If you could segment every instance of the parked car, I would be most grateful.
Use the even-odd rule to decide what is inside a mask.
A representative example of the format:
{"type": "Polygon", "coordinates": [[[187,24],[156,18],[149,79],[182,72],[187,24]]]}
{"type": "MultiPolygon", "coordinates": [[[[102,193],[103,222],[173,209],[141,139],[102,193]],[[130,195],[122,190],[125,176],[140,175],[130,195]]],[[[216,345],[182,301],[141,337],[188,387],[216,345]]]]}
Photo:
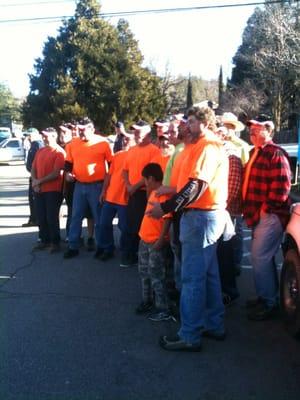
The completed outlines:
{"type": "Polygon", "coordinates": [[[5,140],[12,137],[10,128],[6,127],[0,127],[0,144],[5,140]]]}
{"type": "Polygon", "coordinates": [[[9,138],[0,143],[0,163],[4,163],[16,161],[24,161],[25,156],[25,152],[22,141],[21,139],[13,138],[9,138]]]}
{"type": "Polygon", "coordinates": [[[291,212],[291,217],[286,230],[286,237],[283,246],[284,260],[281,272],[280,289],[280,299],[281,307],[285,323],[288,330],[295,338],[300,339],[300,203],[296,203],[292,205],[291,212]]]}

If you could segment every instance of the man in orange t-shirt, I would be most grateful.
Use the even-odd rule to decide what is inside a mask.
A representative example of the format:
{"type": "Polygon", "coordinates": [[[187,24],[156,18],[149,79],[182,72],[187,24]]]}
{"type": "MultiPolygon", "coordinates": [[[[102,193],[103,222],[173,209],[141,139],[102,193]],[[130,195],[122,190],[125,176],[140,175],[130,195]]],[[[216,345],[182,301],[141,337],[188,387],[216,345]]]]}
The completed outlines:
{"type": "Polygon", "coordinates": [[[169,160],[172,155],[173,155],[175,148],[170,142],[168,133],[163,133],[158,137],[157,142],[158,147],[160,151],[158,155],[151,161],[157,163],[161,166],[163,173],[164,173],[169,160]]]}
{"type": "Polygon", "coordinates": [[[33,161],[31,172],[32,186],[35,193],[36,208],[39,225],[39,234],[41,242],[34,248],[40,250],[50,247],[50,252],[53,253],[59,250],[60,240],[59,212],[62,201],[62,171],[64,167],[65,157],[65,152],[57,143],[57,131],[53,128],[48,128],[41,132],[45,146],[38,150],[33,161]]]}
{"type": "Polygon", "coordinates": [[[166,246],[168,243],[168,232],[171,220],[169,216],[158,219],[153,218],[147,214],[147,209],[151,207],[150,203],[155,200],[155,192],[161,185],[163,177],[163,172],[160,165],[156,163],[149,163],[143,169],[142,174],[147,190],[150,194],[149,199],[149,203],[142,221],[139,233],[140,239],[138,257],[139,273],[142,285],[142,302],[135,311],[139,314],[151,312],[148,318],[153,321],[162,321],[171,319],[172,317],[169,311],[167,296],[166,281],[166,246]]]}
{"type": "Polygon", "coordinates": [[[72,216],[69,234],[69,249],[64,253],[64,258],[72,258],[79,254],[80,237],[82,228],[82,221],[85,215],[88,205],[92,213],[95,224],[95,233],[97,245],[99,241],[99,223],[101,211],[101,206],[99,202],[99,197],[101,193],[103,182],[107,173],[108,165],[111,161],[111,150],[107,141],[95,133],[94,123],[88,118],[84,118],[78,126],[80,138],[73,138],[67,148],[67,153],[65,167],[66,175],[66,179],[71,181],[76,180],[75,185],[73,201],[72,216]]]}
{"type": "Polygon", "coordinates": [[[113,257],[115,248],[113,230],[113,220],[117,214],[118,218],[118,226],[121,232],[120,243],[120,248],[122,256],[130,251],[127,236],[128,229],[127,214],[128,195],[123,176],[123,172],[124,162],[128,151],[134,142],[134,135],[127,133],[124,129],[124,133],[119,134],[123,136],[120,142],[122,146],[114,156],[113,156],[109,171],[105,179],[100,199],[103,203],[99,227],[99,235],[98,252],[97,257],[99,257],[101,261],[105,261],[113,257]]]}
{"type": "Polygon", "coordinates": [[[224,312],[216,251],[217,241],[225,229],[226,217],[226,205],[228,185],[228,160],[222,144],[216,137],[213,132],[216,128],[214,111],[209,108],[193,107],[188,113],[188,124],[193,143],[189,153],[189,157],[184,159],[177,184],[177,193],[169,200],[163,203],[153,203],[153,209],[149,210],[149,214],[158,218],[171,211],[183,209],[180,225],[180,239],[182,246],[182,286],[180,302],[180,309],[181,327],[175,337],[167,336],[161,337],[160,346],[166,350],[175,351],[200,351],[202,335],[217,340],[225,339],[224,312]]]}
{"type": "Polygon", "coordinates": [[[144,180],[142,176],[142,169],[155,158],[159,153],[159,149],[151,143],[151,126],[146,122],[140,119],[136,124],[132,125],[136,145],[129,150],[125,159],[123,176],[129,197],[128,202],[128,229],[129,227],[128,237],[130,244],[130,251],[122,258],[120,266],[125,267],[137,264],[137,255],[139,242],[139,238],[138,234],[143,217],[147,202],[147,195],[144,180]]]}

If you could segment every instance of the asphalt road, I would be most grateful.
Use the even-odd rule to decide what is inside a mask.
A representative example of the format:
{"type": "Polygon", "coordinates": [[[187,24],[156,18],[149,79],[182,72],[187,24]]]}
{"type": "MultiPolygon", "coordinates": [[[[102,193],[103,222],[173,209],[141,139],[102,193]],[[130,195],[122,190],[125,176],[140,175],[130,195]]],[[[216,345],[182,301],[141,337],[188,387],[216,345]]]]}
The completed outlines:
{"type": "Polygon", "coordinates": [[[224,342],[203,341],[203,351],[199,353],[168,353],[158,347],[158,338],[161,334],[177,332],[178,324],[174,322],[155,323],[134,314],[134,308],[140,301],[139,281],[136,268],[121,270],[118,264],[119,256],[105,264],[93,259],[92,255],[83,248],[77,258],[64,261],[62,254],[32,253],[31,249],[37,238],[36,228],[20,228],[21,224],[28,220],[27,192],[27,178],[24,165],[0,166],[1,199],[0,204],[0,400],[146,400],[150,399],[179,400],[291,400],[300,398],[300,343],[289,337],[283,328],[281,319],[264,322],[250,322],[245,318],[244,299],[254,294],[250,262],[248,255],[249,233],[246,232],[244,268],[239,281],[241,297],[236,304],[227,309],[226,318],[228,337],[224,342]]]}

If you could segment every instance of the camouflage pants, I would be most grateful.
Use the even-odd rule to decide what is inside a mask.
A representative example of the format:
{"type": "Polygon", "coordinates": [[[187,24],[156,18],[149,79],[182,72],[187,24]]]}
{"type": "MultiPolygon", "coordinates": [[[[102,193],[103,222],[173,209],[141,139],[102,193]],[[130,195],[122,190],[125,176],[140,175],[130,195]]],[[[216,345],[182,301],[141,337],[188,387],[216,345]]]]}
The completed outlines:
{"type": "Polygon", "coordinates": [[[139,274],[141,278],[142,288],[142,297],[144,302],[151,302],[154,296],[156,309],[168,309],[166,285],[165,284],[165,248],[158,250],[153,249],[153,244],[145,242],[141,240],[139,244],[139,251],[138,255],[139,261],[139,274]]]}

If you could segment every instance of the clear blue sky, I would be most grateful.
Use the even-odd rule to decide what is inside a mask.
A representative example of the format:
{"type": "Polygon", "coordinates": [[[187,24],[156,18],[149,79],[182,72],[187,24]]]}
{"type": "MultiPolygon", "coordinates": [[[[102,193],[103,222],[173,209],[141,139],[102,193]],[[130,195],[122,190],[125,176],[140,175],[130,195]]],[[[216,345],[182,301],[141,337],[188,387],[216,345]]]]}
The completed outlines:
{"type": "MultiPolygon", "coordinates": [[[[208,79],[217,78],[220,65],[223,65],[224,74],[228,76],[231,71],[231,60],[242,40],[242,34],[248,19],[254,10],[253,6],[233,8],[158,14],[151,14],[126,17],[137,40],[145,59],[145,65],[150,65],[156,69],[158,73],[163,74],[166,68],[174,75],[182,74],[186,75],[190,73],[208,79]]],[[[43,45],[49,36],[56,36],[57,30],[61,23],[54,22],[21,22],[8,24],[0,23],[0,52],[1,56],[0,71],[0,81],[6,83],[16,96],[24,96],[28,94],[29,86],[28,74],[33,72],[34,60],[42,54],[43,45]]],[[[75,1],[67,0],[0,0],[0,20],[51,16],[74,15],[75,1]]],[[[126,0],[101,0],[102,12],[112,12],[151,9],[184,7],[226,4],[247,4],[250,0],[126,0]]],[[[116,23],[117,19],[112,17],[111,22],[116,23]]]]}

